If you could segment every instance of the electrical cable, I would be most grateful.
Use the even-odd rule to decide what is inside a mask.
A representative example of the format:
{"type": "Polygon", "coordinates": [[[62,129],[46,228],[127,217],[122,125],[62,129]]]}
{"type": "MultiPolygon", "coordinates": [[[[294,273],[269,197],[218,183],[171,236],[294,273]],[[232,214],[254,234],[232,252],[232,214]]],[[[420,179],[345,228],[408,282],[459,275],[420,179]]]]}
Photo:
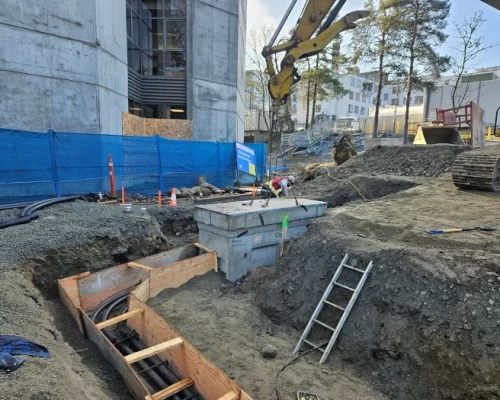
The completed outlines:
{"type": "Polygon", "coordinates": [[[368,201],[368,200],[354,184],[353,182],[348,179],[341,179],[331,176],[329,170],[325,167],[321,167],[320,170],[323,169],[326,171],[328,177],[336,181],[341,182],[346,182],[350,183],[353,187],[364,200],[368,201]]]}
{"type": "Polygon", "coordinates": [[[17,208],[23,208],[30,205],[36,203],[33,201],[29,202],[25,202],[15,203],[0,205],[0,211],[3,210],[5,210],[17,208]]]}
{"type": "Polygon", "coordinates": [[[323,346],[328,344],[328,342],[324,342],[324,343],[310,349],[296,357],[289,362],[281,368],[278,372],[276,376],[275,382],[275,386],[276,400],[281,400],[281,398],[279,394],[278,385],[278,380],[281,373],[287,368],[295,363],[304,356],[313,351],[318,349],[323,346]]]}

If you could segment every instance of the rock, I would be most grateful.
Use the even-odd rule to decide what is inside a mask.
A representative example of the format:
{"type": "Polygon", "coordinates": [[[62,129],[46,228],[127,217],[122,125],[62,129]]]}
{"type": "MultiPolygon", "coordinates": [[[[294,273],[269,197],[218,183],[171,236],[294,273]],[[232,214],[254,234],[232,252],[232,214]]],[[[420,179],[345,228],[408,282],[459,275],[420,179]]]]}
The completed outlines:
{"type": "Polygon", "coordinates": [[[490,305],[493,305],[494,303],[494,301],[490,299],[489,302],[490,305]]]}
{"type": "Polygon", "coordinates": [[[490,276],[496,277],[499,275],[495,272],[491,271],[488,272],[487,271],[485,275],[490,276]]]}
{"type": "Polygon", "coordinates": [[[451,297],[447,295],[444,295],[440,298],[445,301],[449,301],[451,298],[451,297]]]}
{"type": "Polygon", "coordinates": [[[128,250],[129,249],[123,246],[119,246],[117,247],[111,251],[110,255],[119,255],[127,253],[128,250]]]}
{"type": "Polygon", "coordinates": [[[261,351],[261,354],[263,358],[272,359],[276,358],[277,354],[277,349],[275,346],[267,344],[261,351]]]}

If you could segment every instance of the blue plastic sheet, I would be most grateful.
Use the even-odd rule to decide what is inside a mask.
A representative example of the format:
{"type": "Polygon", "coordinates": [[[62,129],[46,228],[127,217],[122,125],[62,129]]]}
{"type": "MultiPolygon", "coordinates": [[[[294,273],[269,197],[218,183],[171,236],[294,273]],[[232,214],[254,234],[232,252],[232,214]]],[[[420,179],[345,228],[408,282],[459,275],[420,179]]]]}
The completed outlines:
{"type": "MultiPolygon", "coordinates": [[[[62,132],[51,132],[41,133],[0,129],[0,201],[17,200],[21,197],[28,198],[52,197],[57,195],[84,194],[90,192],[110,192],[108,162],[108,155],[112,155],[115,171],[117,191],[123,186],[129,192],[152,194],[161,189],[165,192],[174,187],[178,188],[195,186],[199,176],[204,175],[210,183],[221,187],[235,183],[236,177],[236,158],[235,143],[190,141],[167,139],[156,137],[143,137],[62,132]]],[[[262,180],[265,172],[266,148],[265,144],[244,144],[255,151],[257,164],[256,168],[257,178],[262,180]]]]}

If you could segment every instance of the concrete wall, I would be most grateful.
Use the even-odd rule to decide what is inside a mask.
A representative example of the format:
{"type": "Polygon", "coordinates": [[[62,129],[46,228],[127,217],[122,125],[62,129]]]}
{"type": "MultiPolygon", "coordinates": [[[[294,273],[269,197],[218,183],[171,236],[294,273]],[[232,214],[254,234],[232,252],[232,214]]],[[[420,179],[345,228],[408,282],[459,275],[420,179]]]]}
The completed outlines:
{"type": "Polygon", "coordinates": [[[0,91],[0,127],[26,130],[41,131],[45,130],[114,133],[121,134],[121,111],[127,111],[127,65],[125,11],[125,0],[89,1],[65,0],[63,5],[58,0],[3,0],[0,9],[0,91]]]}
{"type": "Polygon", "coordinates": [[[188,30],[188,118],[193,119],[194,140],[243,141],[244,133],[244,88],[246,13],[246,0],[189,0],[188,5],[188,26],[193,28],[188,30]]]}

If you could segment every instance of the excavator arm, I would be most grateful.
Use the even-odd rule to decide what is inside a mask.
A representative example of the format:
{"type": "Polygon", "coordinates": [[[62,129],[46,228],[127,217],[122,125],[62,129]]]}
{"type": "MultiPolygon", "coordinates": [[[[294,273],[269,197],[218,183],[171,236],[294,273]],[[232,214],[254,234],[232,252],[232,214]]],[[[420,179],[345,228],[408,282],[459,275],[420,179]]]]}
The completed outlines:
{"type": "Polygon", "coordinates": [[[291,87],[301,79],[295,64],[297,60],[318,54],[343,31],[355,28],[355,21],[366,17],[370,14],[365,11],[359,11],[351,12],[335,22],[334,20],[347,0],[339,0],[332,11],[332,7],[337,0],[307,0],[301,16],[295,28],[293,36],[289,41],[274,46],[276,39],[294,7],[297,0],[293,0],[271,41],[264,49],[262,53],[266,60],[266,71],[270,78],[269,83],[269,91],[275,105],[284,104],[289,96],[291,87]],[[282,52],[286,53],[278,69],[274,64],[273,55],[282,52]],[[316,36],[312,37],[317,32],[316,36]]]}

